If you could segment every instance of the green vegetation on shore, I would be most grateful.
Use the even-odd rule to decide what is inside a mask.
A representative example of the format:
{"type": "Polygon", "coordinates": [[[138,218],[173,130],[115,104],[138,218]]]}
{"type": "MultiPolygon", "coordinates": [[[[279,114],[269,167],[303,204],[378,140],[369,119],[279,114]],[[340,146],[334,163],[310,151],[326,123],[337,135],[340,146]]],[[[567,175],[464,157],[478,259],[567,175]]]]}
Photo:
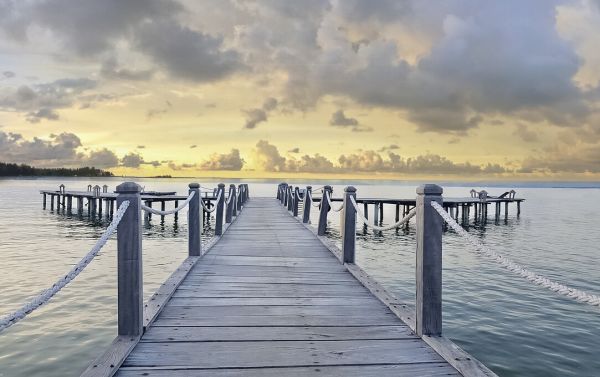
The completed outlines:
{"type": "Polygon", "coordinates": [[[44,176],[81,177],[113,177],[113,173],[92,167],[72,168],[38,168],[23,164],[6,163],[0,162],[0,177],[15,176],[44,176]]]}

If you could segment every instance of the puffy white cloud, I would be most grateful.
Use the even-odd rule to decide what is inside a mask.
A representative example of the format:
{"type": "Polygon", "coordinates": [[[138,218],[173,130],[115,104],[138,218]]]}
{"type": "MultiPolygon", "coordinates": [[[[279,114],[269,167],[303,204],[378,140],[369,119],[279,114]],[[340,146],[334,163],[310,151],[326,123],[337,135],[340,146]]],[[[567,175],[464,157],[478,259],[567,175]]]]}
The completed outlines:
{"type": "Polygon", "coordinates": [[[220,154],[214,153],[207,159],[203,161],[199,165],[200,170],[221,170],[238,171],[242,169],[244,165],[245,161],[240,155],[240,151],[237,149],[232,149],[230,153],[220,154]]]}

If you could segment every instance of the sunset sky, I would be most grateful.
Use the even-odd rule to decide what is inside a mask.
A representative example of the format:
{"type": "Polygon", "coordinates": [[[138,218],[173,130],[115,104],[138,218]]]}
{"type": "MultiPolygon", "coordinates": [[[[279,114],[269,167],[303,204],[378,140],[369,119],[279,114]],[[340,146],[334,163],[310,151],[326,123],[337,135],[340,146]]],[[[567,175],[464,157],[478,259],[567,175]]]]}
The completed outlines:
{"type": "Polygon", "coordinates": [[[307,0],[303,1],[243,0],[78,0],[0,0],[0,161],[24,163],[42,167],[94,166],[125,175],[222,176],[349,176],[395,178],[427,176],[511,179],[599,179],[600,173],[600,0],[555,1],[551,0],[442,0],[307,0]]]}

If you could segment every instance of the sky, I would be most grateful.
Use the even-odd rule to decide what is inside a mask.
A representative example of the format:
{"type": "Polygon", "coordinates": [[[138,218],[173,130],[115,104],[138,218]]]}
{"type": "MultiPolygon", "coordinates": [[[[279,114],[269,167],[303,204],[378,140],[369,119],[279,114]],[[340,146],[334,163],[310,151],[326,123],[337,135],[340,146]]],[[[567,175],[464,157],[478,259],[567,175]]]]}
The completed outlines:
{"type": "Polygon", "coordinates": [[[473,179],[600,180],[600,0],[443,0],[244,0],[0,0],[0,161],[47,167],[96,166],[120,175],[154,176],[291,177],[350,177],[396,179],[431,177],[473,179]]]}

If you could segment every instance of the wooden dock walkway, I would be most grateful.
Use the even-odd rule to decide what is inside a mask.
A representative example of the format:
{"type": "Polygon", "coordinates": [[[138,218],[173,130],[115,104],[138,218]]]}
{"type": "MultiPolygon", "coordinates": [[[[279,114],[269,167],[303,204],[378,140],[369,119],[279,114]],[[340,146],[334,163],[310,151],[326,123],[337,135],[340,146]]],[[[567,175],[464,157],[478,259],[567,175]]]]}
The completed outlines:
{"type": "Polygon", "coordinates": [[[295,376],[317,375],[326,376],[455,376],[460,374],[423,340],[415,335],[409,327],[341,264],[334,254],[306,227],[288,214],[275,198],[253,198],[223,236],[206,255],[200,258],[118,370],[117,376],[295,376]]]}

